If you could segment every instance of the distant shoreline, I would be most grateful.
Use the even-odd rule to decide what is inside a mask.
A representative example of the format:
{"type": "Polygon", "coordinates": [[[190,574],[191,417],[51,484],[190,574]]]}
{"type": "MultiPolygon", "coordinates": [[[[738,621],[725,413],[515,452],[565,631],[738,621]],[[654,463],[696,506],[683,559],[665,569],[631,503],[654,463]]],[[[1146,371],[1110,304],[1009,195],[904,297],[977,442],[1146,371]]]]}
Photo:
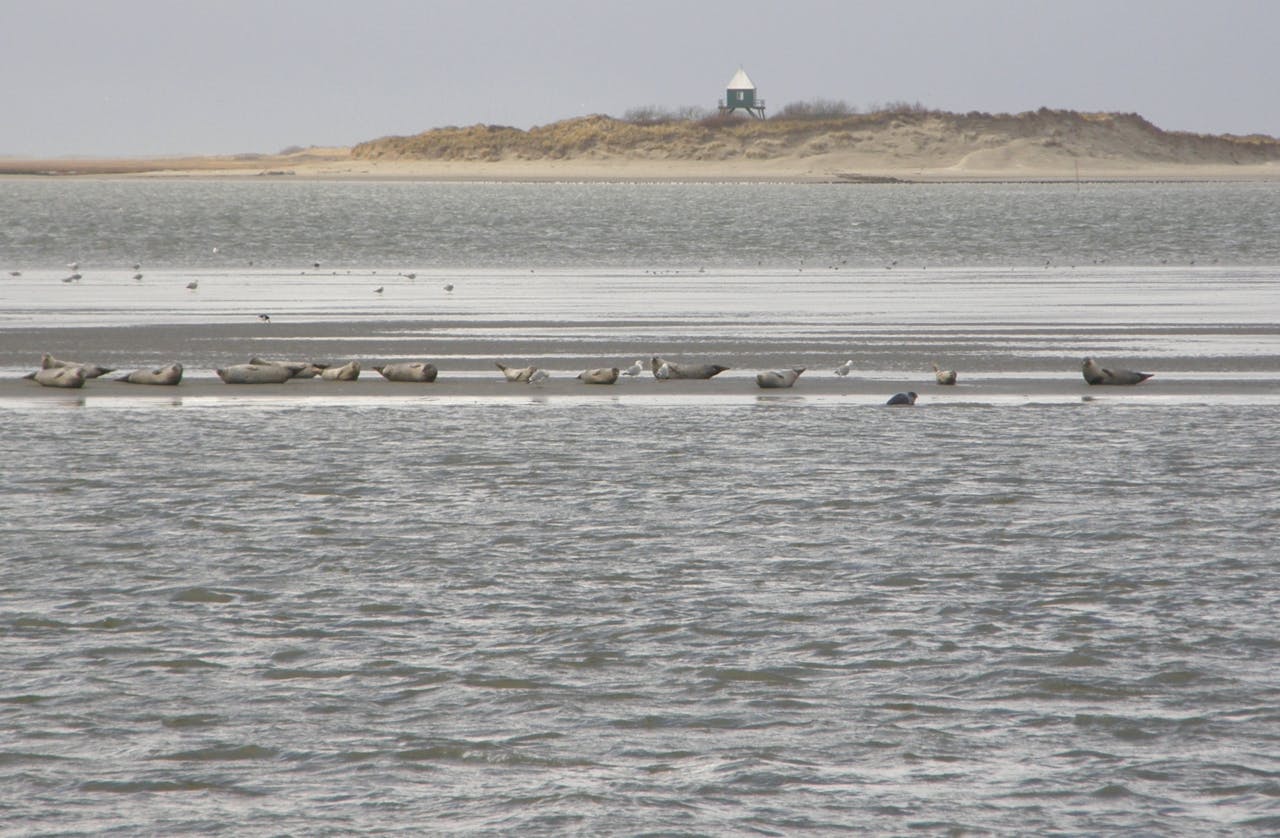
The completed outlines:
{"type": "Polygon", "coordinates": [[[1231,165],[1144,164],[1127,166],[1113,163],[1105,167],[1082,166],[1078,172],[1044,167],[1009,166],[1004,168],[960,169],[953,167],[860,166],[855,168],[824,164],[811,158],[781,158],[765,161],[689,161],[615,160],[505,161],[487,162],[420,160],[370,161],[335,153],[299,160],[281,156],[239,160],[220,157],[74,160],[0,159],[0,180],[70,179],[229,180],[273,182],[294,180],[335,181],[512,182],[695,183],[894,184],[959,183],[1044,183],[1048,184],[1220,182],[1280,182],[1280,164],[1231,165]]]}

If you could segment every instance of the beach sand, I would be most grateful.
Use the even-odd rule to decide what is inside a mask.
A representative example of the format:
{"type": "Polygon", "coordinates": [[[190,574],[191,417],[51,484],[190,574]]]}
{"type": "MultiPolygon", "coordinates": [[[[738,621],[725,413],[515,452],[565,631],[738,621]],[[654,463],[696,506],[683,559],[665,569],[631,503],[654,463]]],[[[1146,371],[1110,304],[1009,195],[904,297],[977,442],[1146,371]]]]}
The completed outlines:
{"type": "Polygon", "coordinates": [[[1029,147],[969,153],[913,152],[905,148],[891,153],[843,151],[817,154],[790,154],[764,159],[693,160],[614,156],[564,159],[478,161],[357,159],[345,148],[312,149],[300,154],[217,157],[28,160],[0,159],[0,177],[43,176],[283,179],[523,182],[788,182],[792,183],[865,182],[1105,182],[1280,181],[1280,164],[1229,165],[1216,162],[1192,163],[1151,162],[1134,155],[1077,157],[1029,147]]]}

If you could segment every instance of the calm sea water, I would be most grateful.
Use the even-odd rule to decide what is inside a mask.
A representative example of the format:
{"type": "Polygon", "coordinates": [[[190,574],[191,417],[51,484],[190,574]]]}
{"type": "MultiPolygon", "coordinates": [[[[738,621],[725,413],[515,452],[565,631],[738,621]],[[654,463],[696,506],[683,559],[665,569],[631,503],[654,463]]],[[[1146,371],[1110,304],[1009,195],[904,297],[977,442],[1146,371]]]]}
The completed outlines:
{"type": "MultiPolygon", "coordinates": [[[[1065,404],[939,404],[908,411],[821,401],[522,401],[0,405],[5,434],[0,500],[0,829],[5,834],[774,834],[834,833],[1271,834],[1280,828],[1280,568],[1280,432],[1273,403],[1108,400],[1065,404]]],[[[1001,310],[977,281],[1010,262],[1026,288],[1040,269],[1058,289],[1065,269],[1119,300],[1132,269],[1176,290],[1178,305],[1133,309],[1163,328],[1194,321],[1196,279],[1213,317],[1266,326],[1278,315],[1239,302],[1275,298],[1280,196],[1273,185],[867,187],[226,183],[16,181],[0,184],[0,268],[53,279],[68,261],[122,275],[135,260],[170,278],[189,272],[281,284],[316,259],[338,271],[456,270],[515,288],[527,266],[560,278],[518,295],[548,317],[577,309],[583,285],[634,288],[648,268],[734,275],[840,265],[870,273],[885,301],[906,263],[937,264],[963,280],[948,300],[961,319],[1021,325],[1028,307],[1001,310]],[[1227,278],[1232,305],[1215,309],[1213,282],[1227,278]]],[[[23,324],[61,325],[67,306],[10,298],[23,324]]],[[[102,297],[76,307],[76,323],[129,320],[102,297]]],[[[787,317],[826,330],[817,293],[809,311],[787,317]]],[[[1082,317],[1051,308],[1040,325],[1082,317]]],[[[653,306],[670,311],[672,287],[653,306]]]]}

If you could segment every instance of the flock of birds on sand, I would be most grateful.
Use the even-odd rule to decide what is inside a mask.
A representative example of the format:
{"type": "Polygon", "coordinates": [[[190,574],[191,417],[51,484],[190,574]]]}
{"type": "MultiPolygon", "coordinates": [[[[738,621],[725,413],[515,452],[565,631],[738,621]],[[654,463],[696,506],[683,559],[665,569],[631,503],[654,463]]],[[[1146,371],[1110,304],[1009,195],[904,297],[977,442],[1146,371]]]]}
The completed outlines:
{"type": "MultiPolygon", "coordinates": [[[[295,378],[352,381],[358,380],[362,368],[358,359],[339,365],[308,362],[276,361],[253,357],[247,363],[228,365],[213,372],[227,384],[279,384],[295,378]]],[[[116,371],[99,365],[59,359],[49,354],[43,354],[40,369],[23,376],[47,388],[82,388],[85,381],[116,371]]],[[[708,363],[682,363],[653,356],[647,366],[656,380],[691,379],[710,379],[729,369],[724,365],[708,363]]],[[[1132,386],[1151,378],[1151,373],[1101,367],[1091,358],[1084,358],[1081,374],[1088,385],[1132,386]]],[[[430,383],[437,379],[439,371],[435,364],[423,361],[380,364],[370,367],[388,381],[430,383]]],[[[178,385],[183,377],[183,364],[173,363],[159,368],[134,370],[115,379],[121,382],[149,385],[178,385]]],[[[630,367],[588,368],[575,377],[587,384],[612,385],[622,377],[638,378],[645,370],[645,364],[638,358],[630,367]]],[[[754,378],[761,389],[784,389],[793,387],[806,368],[798,366],[759,372],[754,378]]],[[[552,376],[547,371],[534,366],[516,367],[497,362],[496,366],[508,383],[542,384],[552,376]]],[[[934,363],[935,382],[946,387],[957,384],[957,371],[941,368],[934,363]]],[[[913,406],[919,396],[915,391],[895,393],[886,403],[892,406],[913,406]]],[[[849,376],[855,365],[851,358],[834,370],[835,376],[849,376]]]]}
{"type": "MultiPolygon", "coordinates": [[[[70,271],[69,275],[61,279],[62,283],[76,283],[83,279],[78,262],[74,261],[65,265],[70,271]]],[[[140,263],[133,263],[132,268],[132,279],[140,281],[144,278],[140,263]]],[[[191,292],[199,289],[199,280],[190,280],[184,287],[191,292]]],[[[413,281],[417,276],[417,272],[401,272],[396,275],[401,276],[413,281]]],[[[446,293],[452,293],[455,287],[452,282],[446,282],[442,287],[446,293]]],[[[373,289],[373,293],[381,295],[385,290],[385,286],[381,285],[373,289]]],[[[23,273],[19,270],[11,270],[8,274],[12,277],[20,277],[23,273]]],[[[270,322],[270,315],[262,314],[257,318],[265,322],[270,322]]],[[[319,269],[321,265],[320,261],[312,263],[313,269],[319,269]]],[[[219,248],[215,247],[212,251],[216,254],[219,248]]],[[[338,275],[335,270],[332,275],[338,275]]]]}

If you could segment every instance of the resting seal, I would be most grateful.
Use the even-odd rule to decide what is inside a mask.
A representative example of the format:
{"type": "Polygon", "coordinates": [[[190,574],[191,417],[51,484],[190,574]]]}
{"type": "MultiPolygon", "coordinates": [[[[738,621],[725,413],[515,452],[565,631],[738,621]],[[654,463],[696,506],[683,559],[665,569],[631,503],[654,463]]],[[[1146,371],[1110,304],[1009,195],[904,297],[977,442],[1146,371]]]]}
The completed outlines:
{"type": "Polygon", "coordinates": [[[942,369],[935,363],[932,365],[935,372],[935,378],[938,385],[952,385],[956,384],[957,374],[955,370],[946,370],[942,369]]]}
{"type": "Polygon", "coordinates": [[[791,388],[806,368],[800,367],[795,367],[790,369],[761,372],[756,377],[757,386],[764,389],[779,388],[791,388]]]}
{"type": "Polygon", "coordinates": [[[916,393],[911,391],[904,393],[898,393],[891,397],[885,404],[895,406],[909,406],[914,405],[918,397],[916,393]]]}
{"type": "Polygon", "coordinates": [[[357,381],[361,370],[360,362],[353,360],[346,364],[336,367],[328,367],[322,371],[320,377],[325,380],[336,381],[357,381]]]}
{"type": "Polygon", "coordinates": [[[1150,378],[1153,374],[1127,370],[1113,370],[1098,366],[1091,357],[1086,357],[1082,365],[1082,374],[1086,382],[1090,385],[1135,385],[1150,378]]]}
{"type": "Polygon", "coordinates": [[[77,366],[46,368],[28,374],[23,378],[33,380],[42,386],[60,388],[82,388],[86,379],[82,368],[77,366]]]}
{"type": "Polygon", "coordinates": [[[709,379],[730,368],[716,364],[680,364],[654,356],[651,360],[651,368],[656,378],[661,368],[665,365],[669,371],[667,378],[674,379],[709,379]]]}
{"type": "Polygon", "coordinates": [[[304,379],[317,377],[328,365],[319,365],[309,362],[292,362],[268,360],[252,357],[248,363],[256,365],[270,365],[287,367],[291,372],[292,377],[304,379]]]}
{"type": "Polygon", "coordinates": [[[118,381],[136,384],[159,385],[178,385],[183,375],[183,366],[179,363],[174,363],[166,366],[150,370],[138,370],[116,379],[118,381]]]}
{"type": "Polygon", "coordinates": [[[259,384],[282,383],[290,379],[292,375],[290,369],[284,366],[272,364],[235,364],[222,369],[216,369],[215,373],[227,384],[259,384]]]}
{"type": "Polygon", "coordinates": [[[508,382],[525,382],[527,383],[537,368],[533,366],[529,366],[524,368],[513,368],[496,361],[496,366],[502,371],[504,376],[508,382]]]}
{"type": "Polygon", "coordinates": [[[42,355],[41,369],[77,368],[81,370],[85,379],[96,378],[115,370],[97,365],[57,359],[47,353],[42,355]]]}
{"type": "Polygon", "coordinates": [[[374,370],[378,372],[388,381],[403,382],[420,382],[429,383],[435,381],[438,375],[438,369],[434,364],[423,362],[401,362],[389,364],[372,366],[374,370]]]}
{"type": "Polygon", "coordinates": [[[614,384],[618,379],[620,372],[619,368],[602,368],[590,369],[580,373],[577,377],[585,383],[590,384],[614,384]]]}

